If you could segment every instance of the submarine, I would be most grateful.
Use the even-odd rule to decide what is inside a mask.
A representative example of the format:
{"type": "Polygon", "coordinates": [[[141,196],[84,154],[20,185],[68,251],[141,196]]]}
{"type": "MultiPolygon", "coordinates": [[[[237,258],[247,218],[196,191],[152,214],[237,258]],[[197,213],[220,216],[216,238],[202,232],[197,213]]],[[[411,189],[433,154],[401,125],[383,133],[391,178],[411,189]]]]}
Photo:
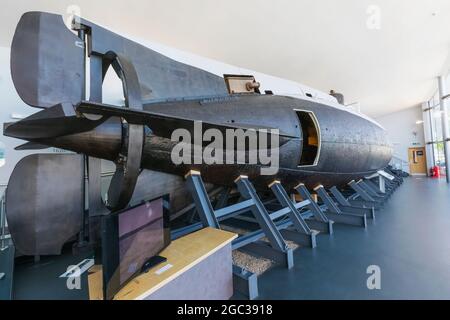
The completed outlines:
{"type": "Polygon", "coordinates": [[[386,131],[374,120],[335,101],[316,101],[300,94],[276,95],[269,91],[261,92],[256,77],[227,74],[220,76],[190,65],[179,62],[82,18],[75,18],[71,31],[67,28],[61,16],[42,12],[30,12],[23,15],[17,26],[11,49],[11,73],[16,90],[25,103],[42,110],[22,120],[4,125],[4,135],[28,141],[19,150],[55,147],[115,162],[116,170],[108,192],[108,205],[111,210],[119,210],[127,206],[132,196],[139,174],[144,170],[163,172],[183,177],[190,170],[200,171],[203,181],[218,186],[232,186],[237,176],[246,175],[256,187],[263,190],[274,180],[281,181],[287,189],[293,188],[301,182],[310,188],[318,186],[341,186],[352,180],[373,174],[387,166],[392,156],[392,146],[389,142],[386,131]],[[126,105],[111,105],[102,102],[102,84],[111,66],[122,82],[126,105]],[[243,135],[245,144],[223,145],[210,152],[210,146],[222,134],[225,138],[228,131],[238,134],[243,135]],[[175,150],[198,150],[203,159],[184,154],[180,156],[191,161],[179,162],[173,160],[175,150]],[[177,130],[190,135],[191,142],[173,138],[177,130]],[[203,139],[210,131],[215,133],[214,139],[203,139]],[[86,97],[86,85],[89,85],[90,97],[86,97]],[[252,154],[265,156],[250,160],[252,154]],[[254,134],[257,138],[256,145],[251,143],[254,134]],[[225,156],[232,151],[236,151],[232,157],[225,156]]]}

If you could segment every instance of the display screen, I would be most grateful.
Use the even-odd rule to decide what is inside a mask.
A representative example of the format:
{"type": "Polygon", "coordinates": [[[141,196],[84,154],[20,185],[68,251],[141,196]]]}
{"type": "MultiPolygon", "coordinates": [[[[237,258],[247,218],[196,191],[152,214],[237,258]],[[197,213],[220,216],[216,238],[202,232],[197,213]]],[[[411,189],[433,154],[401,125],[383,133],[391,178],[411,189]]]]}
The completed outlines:
{"type": "Polygon", "coordinates": [[[167,195],[118,212],[110,214],[102,218],[102,256],[104,297],[111,300],[117,292],[129,281],[140,273],[142,268],[152,257],[156,256],[170,243],[169,212],[168,208],[169,204],[169,199],[167,195]]]}
{"type": "Polygon", "coordinates": [[[139,271],[143,264],[150,258],[158,254],[160,250],[164,247],[164,234],[163,211],[163,199],[161,198],[131,209],[119,215],[119,243],[120,275],[120,284],[124,283],[132,276],[139,271]]]}

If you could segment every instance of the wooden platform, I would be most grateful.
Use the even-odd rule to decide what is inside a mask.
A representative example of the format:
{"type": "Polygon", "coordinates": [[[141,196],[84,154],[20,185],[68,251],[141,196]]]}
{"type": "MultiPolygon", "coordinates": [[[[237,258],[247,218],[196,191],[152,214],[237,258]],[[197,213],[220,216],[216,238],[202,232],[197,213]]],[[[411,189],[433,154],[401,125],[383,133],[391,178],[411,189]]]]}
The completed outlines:
{"type": "MultiPolygon", "coordinates": [[[[115,300],[141,300],[146,299],[160,289],[187,272],[224,247],[231,244],[231,241],[237,237],[237,235],[226,231],[210,228],[206,228],[178,239],[172,242],[160,255],[167,258],[167,262],[159,265],[150,270],[148,273],[142,274],[135,278],[129,283],[115,296],[115,300]]],[[[95,265],[89,271],[88,281],[89,283],[89,294],[90,300],[103,300],[102,287],[102,275],[101,266],[95,265]]],[[[190,298],[186,297],[187,301],[190,298]]]]}

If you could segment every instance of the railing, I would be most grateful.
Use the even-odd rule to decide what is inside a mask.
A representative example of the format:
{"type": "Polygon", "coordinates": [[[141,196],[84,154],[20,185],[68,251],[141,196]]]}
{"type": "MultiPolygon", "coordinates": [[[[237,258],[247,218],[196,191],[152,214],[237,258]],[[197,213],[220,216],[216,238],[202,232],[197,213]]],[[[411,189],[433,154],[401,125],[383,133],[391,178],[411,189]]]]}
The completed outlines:
{"type": "Polygon", "coordinates": [[[409,172],[409,161],[406,160],[397,155],[393,155],[392,160],[391,158],[390,164],[394,169],[401,170],[407,172],[409,172]]]}
{"type": "Polygon", "coordinates": [[[7,247],[8,241],[7,239],[11,238],[7,231],[6,213],[5,194],[4,192],[1,193],[0,202],[0,250],[2,250],[7,247]]]}

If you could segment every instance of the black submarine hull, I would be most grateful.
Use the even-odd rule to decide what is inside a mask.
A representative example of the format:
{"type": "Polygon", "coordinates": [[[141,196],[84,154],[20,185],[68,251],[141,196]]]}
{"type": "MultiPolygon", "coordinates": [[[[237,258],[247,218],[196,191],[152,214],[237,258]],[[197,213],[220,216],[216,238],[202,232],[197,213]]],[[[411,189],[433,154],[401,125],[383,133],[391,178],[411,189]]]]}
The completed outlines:
{"type": "MultiPolygon", "coordinates": [[[[320,184],[325,186],[342,185],[354,179],[372,174],[387,166],[392,157],[392,149],[384,129],[371,120],[352,112],[318,103],[289,97],[264,95],[256,96],[243,96],[230,97],[220,100],[197,100],[144,105],[144,112],[161,115],[168,118],[176,116],[188,122],[203,122],[221,127],[230,126],[247,129],[258,128],[269,128],[276,129],[280,131],[278,169],[274,174],[261,174],[262,163],[205,164],[173,163],[171,156],[174,148],[178,142],[170,140],[174,130],[180,129],[172,122],[168,122],[166,126],[161,118],[157,120],[157,135],[152,130],[155,121],[143,121],[148,129],[144,141],[140,168],[184,176],[190,170],[200,171],[205,181],[220,186],[231,186],[238,175],[246,175],[260,188],[264,188],[274,180],[279,180],[288,187],[294,187],[300,182],[312,188],[320,184]],[[317,149],[311,163],[302,164],[302,153],[306,151],[305,146],[307,138],[298,112],[310,114],[315,120],[316,139],[317,149]]],[[[60,137],[34,140],[37,142],[109,160],[117,159],[123,140],[122,124],[120,118],[112,117],[89,131],[60,137]]],[[[14,132],[8,134],[17,136],[14,132]]]]}
{"type": "Polygon", "coordinates": [[[142,166],[151,169],[155,169],[152,165],[160,166],[163,171],[183,175],[190,169],[199,170],[206,181],[216,184],[224,184],[231,185],[236,177],[241,174],[247,175],[259,185],[266,185],[276,179],[294,187],[300,182],[314,187],[318,184],[328,186],[345,184],[354,179],[369,175],[387,166],[392,156],[392,149],[385,130],[372,120],[349,111],[310,101],[290,97],[261,95],[263,96],[243,96],[234,98],[230,101],[214,102],[183,102],[161,105],[146,105],[145,110],[191,118],[207,122],[215,122],[225,125],[234,124],[238,126],[255,128],[264,127],[280,129],[280,133],[291,137],[280,146],[279,155],[279,171],[276,175],[261,176],[259,166],[202,165],[180,166],[161,165],[165,162],[170,163],[168,155],[161,150],[160,159],[156,159],[150,148],[144,148],[142,166]],[[301,110],[311,112],[317,121],[318,142],[319,146],[315,163],[301,166],[302,146],[307,138],[302,135],[302,124],[297,114],[301,110]]]}

